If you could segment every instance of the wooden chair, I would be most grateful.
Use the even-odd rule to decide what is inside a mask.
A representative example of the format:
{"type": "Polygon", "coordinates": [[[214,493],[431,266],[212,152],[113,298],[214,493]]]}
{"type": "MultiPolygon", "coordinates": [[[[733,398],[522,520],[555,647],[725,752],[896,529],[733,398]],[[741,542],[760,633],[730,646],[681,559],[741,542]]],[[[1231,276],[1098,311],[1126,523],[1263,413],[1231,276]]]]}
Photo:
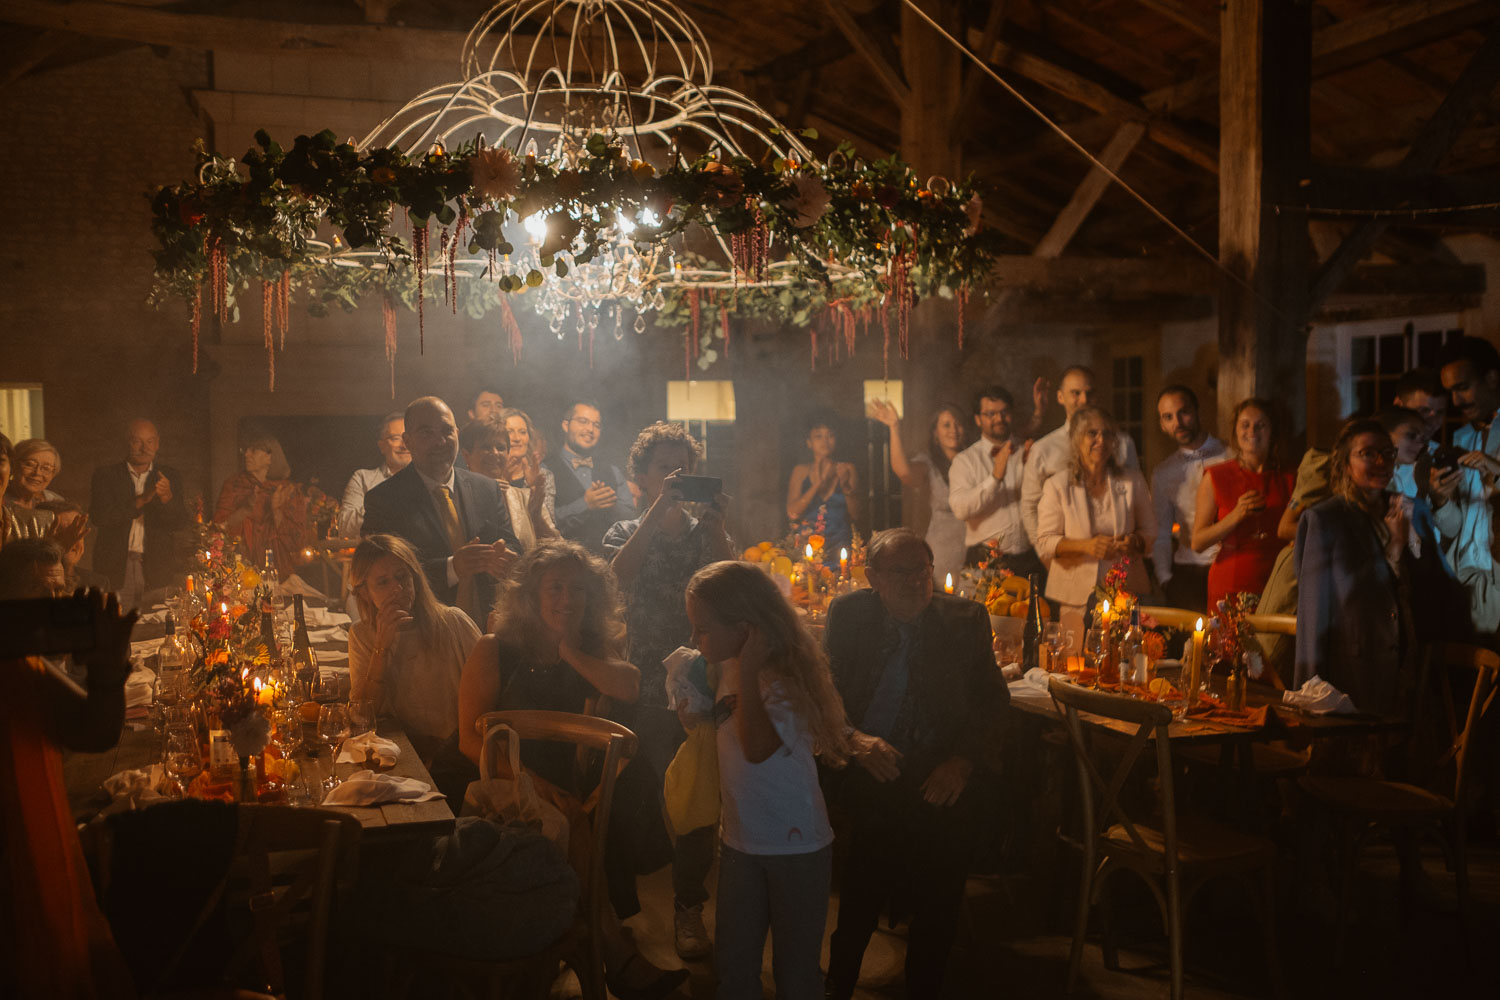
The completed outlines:
{"type": "MultiPolygon", "coordinates": [[[[236,838],[228,870],[203,905],[187,936],[174,953],[163,956],[161,982],[167,982],[210,917],[224,904],[234,914],[247,914],[248,933],[239,940],[224,969],[223,981],[232,984],[252,984],[280,997],[286,995],[288,979],[281,952],[282,940],[295,936],[306,956],[296,995],[319,1000],[324,994],[329,929],[337,885],[350,886],[354,880],[361,829],[357,818],[338,811],[243,803],[237,806],[236,838]]],[[[112,874],[112,839],[108,822],[92,825],[83,840],[101,897],[108,891],[112,874]]]]}
{"type": "Polygon", "coordinates": [[[1350,894],[1362,848],[1375,831],[1435,834],[1444,848],[1455,880],[1460,928],[1466,953],[1469,947],[1467,924],[1468,892],[1466,837],[1468,786],[1472,773],[1470,752],[1481,726],[1490,722],[1500,668],[1500,654],[1485,648],[1453,642],[1429,646],[1426,672],[1435,673],[1448,705],[1452,703],[1447,677],[1449,668],[1476,674],[1463,729],[1451,733],[1451,743],[1439,760],[1439,766],[1454,765],[1454,778],[1452,799],[1414,784],[1372,778],[1307,776],[1298,781],[1302,791],[1333,814],[1340,826],[1344,874],[1339,894],[1334,961],[1340,961],[1346,933],[1350,894]]]}
{"type": "MultiPolygon", "coordinates": [[[[575,744],[580,769],[592,751],[603,752],[603,770],[590,813],[590,849],[588,869],[580,874],[580,907],[571,928],[557,941],[535,954],[504,961],[485,961],[424,952],[419,963],[407,963],[406,973],[430,973],[434,967],[441,968],[452,979],[479,986],[478,994],[498,998],[546,996],[561,964],[566,966],[578,976],[584,1000],[607,1000],[600,930],[609,904],[604,869],[605,842],[616,780],[622,767],[635,755],[639,743],[633,731],[613,721],[589,715],[539,710],[517,710],[487,713],[476,720],[476,728],[482,739],[481,774],[496,774],[495,763],[505,757],[499,746],[508,737],[507,726],[521,739],[575,744]]],[[[408,980],[390,991],[390,996],[408,996],[414,983],[408,980]]]]}
{"type": "MultiPolygon", "coordinates": [[[[1271,842],[1200,818],[1176,815],[1172,764],[1167,729],[1173,717],[1167,707],[1119,695],[1088,690],[1054,677],[1048,687],[1063,722],[1077,762],[1082,806],[1082,863],[1078,907],[1066,988],[1070,995],[1076,986],[1090,911],[1100,900],[1105,881],[1118,871],[1132,871],[1144,880],[1157,900],[1168,937],[1172,999],[1179,1000],[1183,991],[1182,916],[1195,893],[1210,879],[1228,875],[1242,879],[1263,921],[1268,966],[1277,996],[1283,994],[1272,921],[1274,847],[1271,842]],[[1127,812],[1119,796],[1139,755],[1154,738],[1160,793],[1160,817],[1152,824],[1136,821],[1127,812]],[[1095,762],[1085,737],[1080,711],[1137,725],[1112,774],[1106,777],[1095,762]]],[[[1107,967],[1118,968],[1105,912],[1103,950],[1107,967]]]]}

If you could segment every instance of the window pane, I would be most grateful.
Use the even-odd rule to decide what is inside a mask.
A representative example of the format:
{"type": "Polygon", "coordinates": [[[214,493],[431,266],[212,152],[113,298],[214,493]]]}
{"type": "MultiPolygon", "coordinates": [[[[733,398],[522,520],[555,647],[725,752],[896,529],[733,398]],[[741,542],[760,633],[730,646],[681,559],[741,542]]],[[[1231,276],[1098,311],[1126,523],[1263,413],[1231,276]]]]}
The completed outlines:
{"type": "Polygon", "coordinates": [[[1130,385],[1134,388],[1140,388],[1143,383],[1143,358],[1137,355],[1129,358],[1130,385]]]}
{"type": "Polygon", "coordinates": [[[1362,380],[1356,383],[1356,412],[1367,415],[1375,412],[1374,402],[1375,398],[1375,386],[1373,382],[1368,380],[1362,380]]]}
{"type": "Polygon", "coordinates": [[[1356,376],[1373,374],[1375,369],[1375,341],[1373,337],[1354,337],[1350,339],[1351,353],[1351,373],[1356,376]]]}
{"type": "Polygon", "coordinates": [[[1379,354],[1379,369],[1381,374],[1393,374],[1399,376],[1407,367],[1406,337],[1401,334],[1392,334],[1380,337],[1379,354]]]}

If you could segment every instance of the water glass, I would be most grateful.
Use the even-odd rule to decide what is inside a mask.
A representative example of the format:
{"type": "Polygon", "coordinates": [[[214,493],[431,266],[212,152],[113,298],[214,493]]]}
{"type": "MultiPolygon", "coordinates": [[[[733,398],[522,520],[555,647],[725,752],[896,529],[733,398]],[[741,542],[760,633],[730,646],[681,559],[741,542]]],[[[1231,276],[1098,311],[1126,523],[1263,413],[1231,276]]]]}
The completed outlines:
{"type": "Polygon", "coordinates": [[[376,726],[376,715],[373,702],[366,700],[351,700],[348,704],[348,716],[351,733],[357,735],[366,733],[374,730],[376,726]]]}
{"type": "Polygon", "coordinates": [[[165,772],[175,779],[185,788],[203,769],[202,752],[195,726],[188,722],[171,722],[167,729],[163,763],[165,772]]]}
{"type": "Polygon", "coordinates": [[[1068,646],[1068,640],[1060,623],[1052,622],[1044,624],[1043,641],[1049,652],[1049,670],[1053,672],[1061,672],[1065,670],[1065,663],[1063,655],[1068,646]]]}

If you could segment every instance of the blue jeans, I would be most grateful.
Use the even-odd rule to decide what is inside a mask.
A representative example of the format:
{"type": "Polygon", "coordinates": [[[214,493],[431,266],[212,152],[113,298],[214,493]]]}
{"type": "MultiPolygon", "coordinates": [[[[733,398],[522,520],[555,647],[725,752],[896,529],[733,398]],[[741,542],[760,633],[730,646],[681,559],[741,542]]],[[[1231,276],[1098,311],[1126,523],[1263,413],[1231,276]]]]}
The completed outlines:
{"type": "Polygon", "coordinates": [[[716,1000],[762,1000],[761,974],[762,958],[767,931],[771,931],[773,946],[772,966],[777,1000],[822,1000],[824,980],[819,962],[831,883],[832,845],[812,853],[789,855],[750,855],[721,844],[716,910],[715,959],[718,982],[716,1000]]]}

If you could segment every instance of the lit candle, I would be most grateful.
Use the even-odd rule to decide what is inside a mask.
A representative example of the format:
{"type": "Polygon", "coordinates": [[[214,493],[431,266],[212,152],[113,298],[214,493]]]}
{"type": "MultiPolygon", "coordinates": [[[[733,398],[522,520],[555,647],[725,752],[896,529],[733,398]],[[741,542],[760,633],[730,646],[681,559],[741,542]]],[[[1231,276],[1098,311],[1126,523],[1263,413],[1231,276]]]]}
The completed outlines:
{"type": "Polygon", "coordinates": [[[951,595],[954,591],[953,577],[951,573],[946,574],[944,592],[951,595]]]}
{"type": "Polygon", "coordinates": [[[814,551],[813,547],[810,543],[805,546],[805,557],[807,561],[811,562],[814,556],[814,551]]]}
{"type": "Polygon", "coordinates": [[[1185,679],[1183,695],[1189,709],[1196,705],[1198,692],[1201,682],[1201,674],[1202,660],[1205,641],[1204,620],[1199,616],[1193,633],[1185,679]]]}
{"type": "Polygon", "coordinates": [[[1101,615],[1101,627],[1107,628],[1111,622],[1110,611],[1110,603],[1108,599],[1102,600],[1101,615]]]}
{"type": "Polygon", "coordinates": [[[848,568],[849,556],[847,548],[841,547],[840,552],[840,572],[841,578],[847,578],[848,572],[848,568]]]}

